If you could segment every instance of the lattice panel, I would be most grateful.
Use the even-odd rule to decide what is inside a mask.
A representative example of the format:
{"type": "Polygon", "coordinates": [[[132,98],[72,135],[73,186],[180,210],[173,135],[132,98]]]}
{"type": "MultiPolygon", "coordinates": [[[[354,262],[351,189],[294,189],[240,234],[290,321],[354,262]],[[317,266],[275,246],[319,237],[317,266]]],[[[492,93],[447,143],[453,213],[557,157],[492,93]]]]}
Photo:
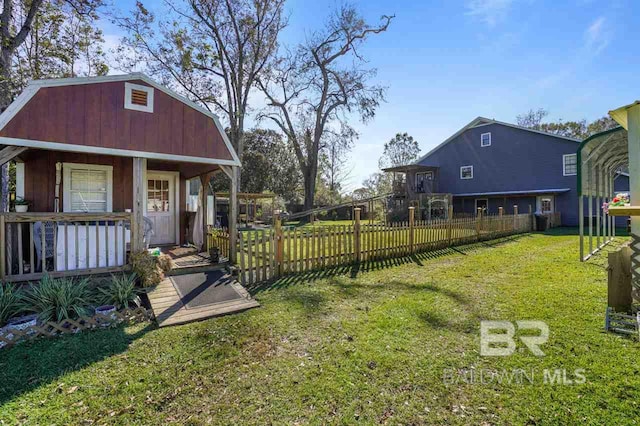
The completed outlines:
{"type": "Polygon", "coordinates": [[[50,321],[46,323],[29,327],[22,330],[9,330],[5,329],[0,331],[0,348],[12,346],[24,340],[30,340],[39,337],[53,337],[66,334],[74,334],[79,332],[107,327],[126,322],[137,322],[153,320],[153,311],[140,307],[135,309],[126,309],[108,314],[97,314],[91,317],[81,317],[75,320],[67,319],[60,322],[54,322],[50,321]]]}

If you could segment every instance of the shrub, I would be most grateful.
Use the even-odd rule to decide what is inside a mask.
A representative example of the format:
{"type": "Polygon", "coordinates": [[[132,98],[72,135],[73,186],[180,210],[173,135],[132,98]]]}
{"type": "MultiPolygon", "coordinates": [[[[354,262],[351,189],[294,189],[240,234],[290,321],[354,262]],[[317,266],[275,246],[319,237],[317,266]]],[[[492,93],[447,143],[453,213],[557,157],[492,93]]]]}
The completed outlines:
{"type": "Polygon", "coordinates": [[[23,295],[23,291],[8,283],[0,283],[0,326],[4,324],[9,319],[13,317],[19,313],[21,309],[21,299],[23,295]]]}
{"type": "Polygon", "coordinates": [[[157,263],[161,270],[166,273],[167,272],[171,271],[174,267],[173,259],[169,255],[165,254],[162,254],[155,259],[157,259],[157,263]]]}
{"type": "Polygon", "coordinates": [[[69,277],[57,279],[53,279],[49,275],[45,275],[38,284],[32,285],[25,293],[21,300],[21,307],[23,311],[36,313],[42,322],[51,321],[61,321],[65,319],[74,318],[91,314],[91,310],[89,307],[91,303],[91,295],[88,279],[75,280],[69,277]]]}
{"type": "Polygon", "coordinates": [[[157,259],[146,251],[142,251],[131,254],[130,259],[132,270],[138,277],[142,286],[145,287],[150,287],[159,284],[164,277],[163,273],[158,264],[157,259]]]}
{"type": "Polygon", "coordinates": [[[140,307],[140,299],[138,295],[139,291],[135,286],[137,277],[135,273],[129,274],[112,275],[112,279],[107,287],[98,287],[98,292],[100,293],[99,302],[104,305],[114,305],[117,309],[126,308],[133,304],[140,307]]]}

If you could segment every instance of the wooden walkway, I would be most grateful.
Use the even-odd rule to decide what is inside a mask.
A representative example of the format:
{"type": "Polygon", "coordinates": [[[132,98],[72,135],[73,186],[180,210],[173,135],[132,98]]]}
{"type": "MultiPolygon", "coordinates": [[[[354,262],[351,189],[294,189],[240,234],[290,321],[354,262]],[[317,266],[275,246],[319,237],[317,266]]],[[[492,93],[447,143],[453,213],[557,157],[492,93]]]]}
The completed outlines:
{"type": "Polygon", "coordinates": [[[167,277],[156,287],[147,294],[153,311],[159,326],[161,327],[180,324],[243,311],[252,308],[260,306],[255,300],[251,299],[249,294],[240,284],[234,281],[231,285],[235,288],[242,298],[192,308],[188,308],[183,304],[180,296],[169,277],[167,277]]]}

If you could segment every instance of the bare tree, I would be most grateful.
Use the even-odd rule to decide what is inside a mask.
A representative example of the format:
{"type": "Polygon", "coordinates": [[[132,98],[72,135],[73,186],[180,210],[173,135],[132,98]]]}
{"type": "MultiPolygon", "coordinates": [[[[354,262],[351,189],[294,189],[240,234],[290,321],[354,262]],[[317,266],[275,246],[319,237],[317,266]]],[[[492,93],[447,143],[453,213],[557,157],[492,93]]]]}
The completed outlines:
{"type": "Polygon", "coordinates": [[[32,28],[33,22],[44,0],[33,0],[27,9],[28,11],[23,22],[16,24],[14,13],[16,12],[16,1],[12,0],[4,0],[3,7],[0,17],[0,111],[4,111],[8,107],[12,100],[13,92],[11,85],[11,70],[13,58],[17,48],[25,41],[32,28]],[[17,31],[12,31],[13,28],[17,28],[17,31]]]}
{"type": "Polygon", "coordinates": [[[323,177],[327,183],[329,191],[335,192],[339,192],[345,182],[349,177],[352,171],[348,166],[346,162],[346,158],[353,145],[353,140],[358,136],[350,126],[341,126],[340,132],[326,132],[326,141],[320,153],[320,166],[323,177]]]}
{"type": "Polygon", "coordinates": [[[527,112],[516,117],[516,122],[519,126],[529,128],[536,130],[540,130],[543,123],[544,118],[548,115],[548,111],[542,108],[535,110],[531,109],[527,112]]]}
{"type": "Polygon", "coordinates": [[[318,155],[326,140],[325,131],[335,125],[346,124],[348,114],[357,113],[363,122],[373,118],[377,108],[384,97],[384,87],[368,84],[376,69],[364,68],[366,62],[357,50],[369,37],[386,31],[394,16],[382,16],[380,24],[375,26],[368,24],[352,6],[342,6],[330,19],[323,30],[314,33],[294,52],[279,60],[268,77],[259,78],[258,83],[268,100],[268,106],[262,116],[271,120],[282,130],[293,147],[303,175],[304,185],[304,208],[309,209],[313,206],[318,168],[318,155]]]}
{"type": "Polygon", "coordinates": [[[246,116],[249,109],[249,95],[258,77],[276,53],[278,45],[278,35],[287,22],[283,14],[284,0],[187,0],[186,7],[181,9],[168,0],[166,17],[157,23],[154,15],[140,1],[130,16],[117,18],[116,22],[129,34],[122,41],[120,63],[124,69],[138,69],[144,63],[144,71],[209,109],[223,113],[227,120],[229,137],[241,159],[244,148],[243,138],[246,116]]]}

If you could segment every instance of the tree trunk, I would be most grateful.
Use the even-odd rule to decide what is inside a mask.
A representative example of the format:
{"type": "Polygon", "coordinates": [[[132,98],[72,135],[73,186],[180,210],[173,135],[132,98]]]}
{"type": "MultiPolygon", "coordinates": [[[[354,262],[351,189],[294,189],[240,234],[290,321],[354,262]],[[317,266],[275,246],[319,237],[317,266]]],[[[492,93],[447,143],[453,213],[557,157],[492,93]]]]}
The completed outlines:
{"type": "Polygon", "coordinates": [[[318,167],[318,160],[317,155],[313,155],[308,159],[309,163],[307,167],[303,168],[304,190],[304,202],[303,209],[304,211],[312,209],[314,205],[315,192],[316,186],[316,182],[318,167]]]}
{"type": "MultiPolygon", "coordinates": [[[[9,52],[3,49],[2,53],[0,56],[0,112],[3,112],[10,105],[12,101],[10,79],[10,68],[11,56],[9,52]]],[[[3,212],[9,212],[9,163],[6,163],[0,167],[0,210],[3,212]]]]}
{"type": "Polygon", "coordinates": [[[11,91],[10,69],[11,63],[11,55],[8,51],[3,49],[2,53],[0,56],[0,112],[3,112],[10,104],[12,100],[11,91]]]}

